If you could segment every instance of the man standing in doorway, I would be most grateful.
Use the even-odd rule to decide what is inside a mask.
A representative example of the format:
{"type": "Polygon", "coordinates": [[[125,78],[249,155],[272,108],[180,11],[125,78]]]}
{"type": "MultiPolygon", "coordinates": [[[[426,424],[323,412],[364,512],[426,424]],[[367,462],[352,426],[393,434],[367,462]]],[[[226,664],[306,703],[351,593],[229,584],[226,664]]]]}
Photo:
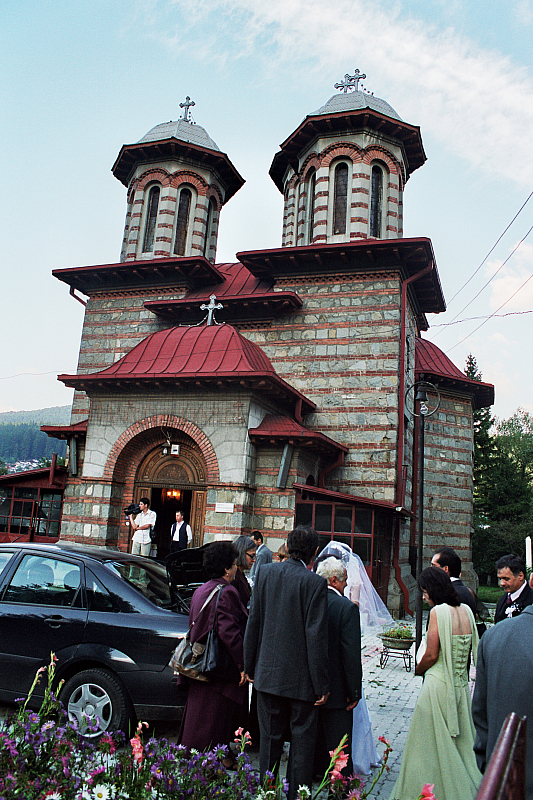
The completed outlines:
{"type": "Polygon", "coordinates": [[[180,508],[176,513],[176,521],[171,528],[171,539],[170,554],[185,549],[192,540],[192,530],[189,524],[184,521],[183,512],[180,508]]]}
{"type": "Polygon", "coordinates": [[[497,576],[501,587],[506,593],[498,600],[495,615],[495,624],[508,618],[518,616],[525,608],[533,603],[533,590],[528,584],[526,580],[527,571],[525,562],[518,556],[514,554],[508,554],[500,558],[496,563],[497,576]]]}
{"type": "Polygon", "coordinates": [[[151,547],[151,531],[154,527],[156,523],[156,513],[149,508],[150,504],[149,498],[144,497],[139,500],[140,513],[137,514],[134,521],[132,514],[129,518],[131,527],[134,533],[132,541],[132,554],[149,556],[151,547]]]}
{"type": "Polygon", "coordinates": [[[251,532],[251,536],[256,544],[256,548],[255,561],[250,571],[250,580],[254,582],[260,566],[272,562],[273,558],[271,550],[263,543],[263,534],[259,531],[255,530],[251,532]]]}
{"type": "Polygon", "coordinates": [[[326,580],[307,569],[318,549],[318,536],[313,529],[298,527],[288,534],[287,543],[290,557],[281,563],[264,564],[256,575],[244,643],[245,672],[257,691],[257,702],[260,733],[260,776],[279,765],[286,733],[290,729],[291,741],[287,773],[289,783],[288,800],[293,800],[300,785],[312,786],[313,763],[319,707],[325,703],[329,694],[328,661],[328,613],[326,580]]]}

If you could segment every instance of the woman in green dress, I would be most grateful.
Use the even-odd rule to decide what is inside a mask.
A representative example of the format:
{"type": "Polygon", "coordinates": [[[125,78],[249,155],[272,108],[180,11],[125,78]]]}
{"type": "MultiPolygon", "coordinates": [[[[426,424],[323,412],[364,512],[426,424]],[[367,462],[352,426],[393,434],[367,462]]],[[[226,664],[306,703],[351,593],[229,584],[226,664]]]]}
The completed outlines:
{"type": "Polygon", "coordinates": [[[482,776],[477,767],[473,747],[475,733],[471,715],[471,699],[468,684],[468,671],[470,652],[476,661],[478,640],[474,618],[468,606],[461,604],[451,581],[444,571],[432,566],[422,572],[418,580],[418,585],[430,607],[430,614],[425,653],[416,667],[416,675],[424,675],[424,682],[413,714],[399,775],[391,795],[391,800],[417,800],[425,783],[434,784],[434,795],[439,800],[474,800],[482,776]]]}

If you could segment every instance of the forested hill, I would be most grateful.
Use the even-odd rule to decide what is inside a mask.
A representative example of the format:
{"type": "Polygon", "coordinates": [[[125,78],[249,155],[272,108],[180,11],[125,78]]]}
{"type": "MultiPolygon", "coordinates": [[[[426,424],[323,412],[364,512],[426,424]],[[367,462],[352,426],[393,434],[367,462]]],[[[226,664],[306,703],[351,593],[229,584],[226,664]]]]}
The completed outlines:
{"type": "Polygon", "coordinates": [[[61,406],[29,411],[21,411],[0,413],[0,459],[7,463],[22,461],[29,461],[43,457],[50,458],[55,453],[64,457],[66,450],[66,443],[49,437],[39,429],[41,425],[57,425],[68,424],[70,420],[70,406],[61,406]]]}

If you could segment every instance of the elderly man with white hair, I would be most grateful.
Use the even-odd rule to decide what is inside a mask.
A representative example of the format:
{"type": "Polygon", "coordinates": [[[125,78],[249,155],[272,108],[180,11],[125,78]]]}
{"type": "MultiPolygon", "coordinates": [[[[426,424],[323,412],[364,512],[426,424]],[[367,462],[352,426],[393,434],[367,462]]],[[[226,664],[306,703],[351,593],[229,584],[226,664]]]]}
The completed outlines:
{"type": "Polygon", "coordinates": [[[361,697],[362,666],[361,661],[361,638],[358,606],[342,595],[347,583],[347,571],[342,561],[334,557],[329,557],[319,563],[316,570],[318,574],[326,579],[328,586],[328,664],[330,688],[330,694],[325,704],[320,707],[315,762],[316,773],[323,773],[329,762],[329,752],[336,748],[344,735],[348,736],[346,750],[349,755],[348,764],[342,772],[346,778],[353,773],[351,754],[352,720],[352,712],[361,697]]]}

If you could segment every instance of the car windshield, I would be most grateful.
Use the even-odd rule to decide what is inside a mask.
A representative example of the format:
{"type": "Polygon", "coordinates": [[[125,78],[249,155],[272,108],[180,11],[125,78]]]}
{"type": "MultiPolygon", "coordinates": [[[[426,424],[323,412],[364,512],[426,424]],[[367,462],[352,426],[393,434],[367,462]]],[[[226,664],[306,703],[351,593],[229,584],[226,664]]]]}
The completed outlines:
{"type": "Polygon", "coordinates": [[[116,561],[114,562],[107,562],[108,566],[117,572],[123,580],[127,582],[146,598],[159,607],[168,608],[172,605],[166,570],[163,566],[154,562],[143,564],[136,561],[116,561]]]}

